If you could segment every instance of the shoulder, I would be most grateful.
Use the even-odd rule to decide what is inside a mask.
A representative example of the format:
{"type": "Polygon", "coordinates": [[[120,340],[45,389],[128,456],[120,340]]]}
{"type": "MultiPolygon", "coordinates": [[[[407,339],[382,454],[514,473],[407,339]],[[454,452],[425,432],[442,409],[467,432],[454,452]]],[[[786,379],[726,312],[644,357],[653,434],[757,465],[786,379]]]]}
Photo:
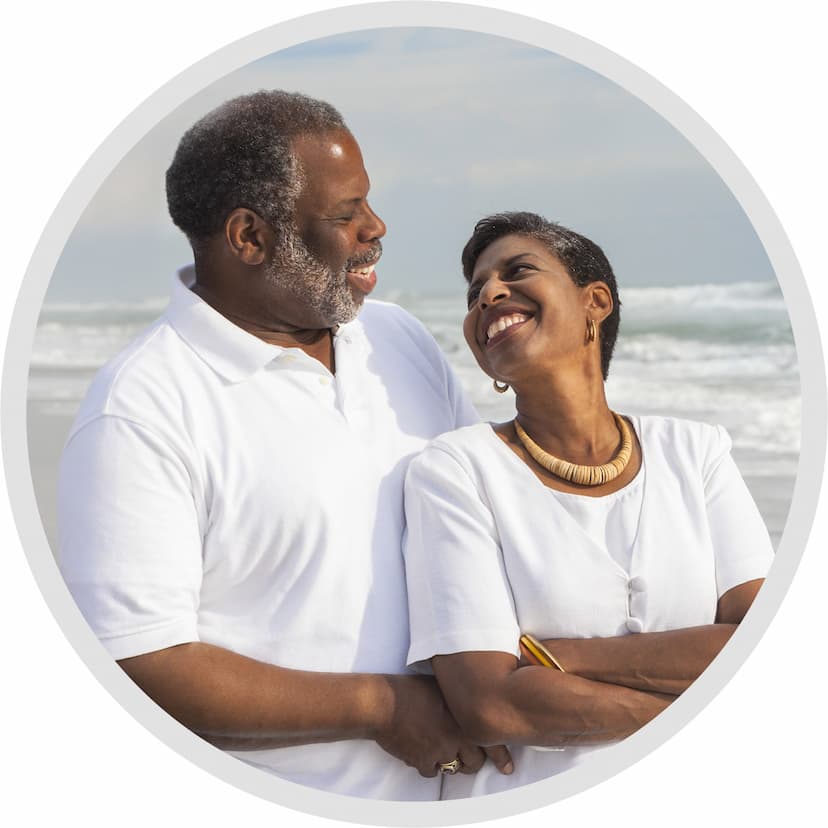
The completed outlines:
{"type": "Polygon", "coordinates": [[[491,425],[486,422],[480,422],[443,433],[434,438],[429,442],[424,450],[442,451],[459,456],[463,456],[475,454],[489,445],[493,433],[491,425]]]}
{"type": "Polygon", "coordinates": [[[703,444],[719,440],[724,435],[728,434],[722,426],[683,418],[651,415],[630,415],[629,419],[635,424],[641,426],[640,430],[645,434],[655,438],[676,440],[685,443],[694,443],[703,444]]]}
{"type": "Polygon", "coordinates": [[[181,361],[182,341],[163,316],[135,338],[121,351],[101,368],[95,376],[81,405],[72,430],[76,431],[89,421],[103,415],[117,416],[139,420],[143,414],[163,409],[171,403],[181,383],[176,367],[181,361]]]}
{"type": "MultiPolygon", "coordinates": [[[[357,319],[369,351],[376,355],[385,371],[402,372],[409,377],[416,375],[442,397],[446,395],[448,387],[453,385],[452,373],[446,358],[437,342],[421,321],[406,310],[392,303],[373,300],[366,302],[357,319]]],[[[457,421],[452,418],[448,423],[453,424],[457,421]]]]}
{"type": "Polygon", "coordinates": [[[481,526],[491,521],[490,499],[487,493],[487,474],[492,473],[493,463],[486,460],[489,450],[487,430],[491,432],[489,424],[481,423],[448,432],[430,441],[421,452],[412,459],[407,470],[404,489],[406,509],[409,515],[421,513],[421,509],[439,508],[444,515],[446,509],[462,522],[474,520],[481,526]]]}
{"type": "Polygon", "coordinates": [[[444,433],[429,441],[419,454],[412,459],[410,466],[414,466],[414,473],[421,472],[437,467],[462,469],[470,476],[475,477],[478,466],[489,450],[492,437],[491,426],[487,423],[477,423],[444,433]]]}
{"type": "Polygon", "coordinates": [[[364,329],[369,335],[375,331],[386,332],[393,331],[398,333],[403,332],[410,336],[431,338],[423,323],[411,313],[395,303],[379,300],[366,300],[359,314],[358,318],[364,329]]]}
{"type": "Polygon", "coordinates": [[[658,450],[670,460],[684,464],[690,464],[707,471],[717,464],[732,449],[732,440],[726,429],[722,426],[682,418],[645,415],[630,417],[638,433],[644,452],[658,450]]]}

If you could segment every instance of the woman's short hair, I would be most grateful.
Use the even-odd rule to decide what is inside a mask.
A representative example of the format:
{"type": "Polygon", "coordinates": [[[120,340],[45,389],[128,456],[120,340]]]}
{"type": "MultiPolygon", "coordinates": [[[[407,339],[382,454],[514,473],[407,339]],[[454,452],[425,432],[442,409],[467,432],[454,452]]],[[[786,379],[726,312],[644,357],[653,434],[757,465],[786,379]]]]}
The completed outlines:
{"type": "Polygon", "coordinates": [[[612,311],[599,327],[602,374],[606,380],[619,328],[621,303],[619,298],[615,276],[611,266],[601,248],[588,238],[534,213],[526,212],[505,212],[488,216],[478,221],[470,238],[464,247],[461,258],[464,278],[470,283],[477,259],[486,248],[500,238],[510,235],[520,235],[539,240],[561,261],[575,284],[581,287],[596,281],[605,282],[611,293],[613,304],[612,311]]]}
{"type": "Polygon", "coordinates": [[[257,213],[278,232],[292,227],[295,203],[303,184],[303,172],[291,149],[291,141],[301,135],[317,135],[348,129],[340,113],[329,104],[298,93],[263,90],[227,101],[195,123],[183,136],[166,175],[167,202],[171,218],[195,247],[220,231],[228,215],[236,208],[245,207],[257,213]]]}

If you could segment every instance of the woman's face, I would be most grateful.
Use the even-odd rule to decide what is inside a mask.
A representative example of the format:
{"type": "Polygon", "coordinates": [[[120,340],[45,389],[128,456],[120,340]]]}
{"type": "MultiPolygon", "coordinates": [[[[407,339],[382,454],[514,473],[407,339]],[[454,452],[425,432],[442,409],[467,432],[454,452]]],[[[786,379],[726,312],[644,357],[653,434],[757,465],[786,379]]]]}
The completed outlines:
{"type": "Polygon", "coordinates": [[[464,335],[479,365],[490,376],[509,383],[541,370],[558,370],[566,363],[586,359],[586,329],[588,316],[599,321],[606,315],[594,309],[594,289],[598,282],[582,287],[576,286],[565,267],[542,241],[520,235],[509,235],[496,240],[482,252],[475,265],[468,291],[468,313],[464,322],[464,335]]]}

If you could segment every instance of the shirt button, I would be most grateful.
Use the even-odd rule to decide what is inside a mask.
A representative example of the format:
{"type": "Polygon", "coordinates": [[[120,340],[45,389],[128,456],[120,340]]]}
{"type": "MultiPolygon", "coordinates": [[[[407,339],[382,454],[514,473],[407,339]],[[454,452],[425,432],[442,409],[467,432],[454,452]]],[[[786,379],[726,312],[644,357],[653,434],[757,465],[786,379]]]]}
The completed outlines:
{"type": "Polygon", "coordinates": [[[646,582],[644,578],[640,576],[635,576],[628,580],[628,587],[631,592],[644,592],[646,589],[646,582]]]}
{"type": "Polygon", "coordinates": [[[643,628],[643,624],[640,619],[633,617],[627,618],[626,624],[627,628],[630,633],[638,633],[642,632],[643,628]]]}
{"type": "Polygon", "coordinates": [[[318,379],[319,384],[324,385],[328,385],[330,381],[329,378],[322,376],[321,375],[318,379]]]}

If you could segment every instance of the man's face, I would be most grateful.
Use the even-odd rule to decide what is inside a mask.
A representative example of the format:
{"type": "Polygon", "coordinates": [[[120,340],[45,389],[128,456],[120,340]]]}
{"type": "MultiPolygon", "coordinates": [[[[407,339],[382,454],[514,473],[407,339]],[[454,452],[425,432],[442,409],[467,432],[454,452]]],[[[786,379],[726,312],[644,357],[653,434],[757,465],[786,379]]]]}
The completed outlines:
{"type": "Polygon", "coordinates": [[[293,149],[304,175],[304,185],[295,206],[295,229],[275,252],[267,271],[268,279],[293,297],[306,318],[308,327],[329,327],[350,321],[356,316],[366,296],[376,285],[374,266],[382,252],[380,239],[385,233],[385,225],[371,209],[367,201],[369,183],[359,148],[354,138],[348,132],[334,132],[321,136],[303,136],[293,141],[293,149]]]}

